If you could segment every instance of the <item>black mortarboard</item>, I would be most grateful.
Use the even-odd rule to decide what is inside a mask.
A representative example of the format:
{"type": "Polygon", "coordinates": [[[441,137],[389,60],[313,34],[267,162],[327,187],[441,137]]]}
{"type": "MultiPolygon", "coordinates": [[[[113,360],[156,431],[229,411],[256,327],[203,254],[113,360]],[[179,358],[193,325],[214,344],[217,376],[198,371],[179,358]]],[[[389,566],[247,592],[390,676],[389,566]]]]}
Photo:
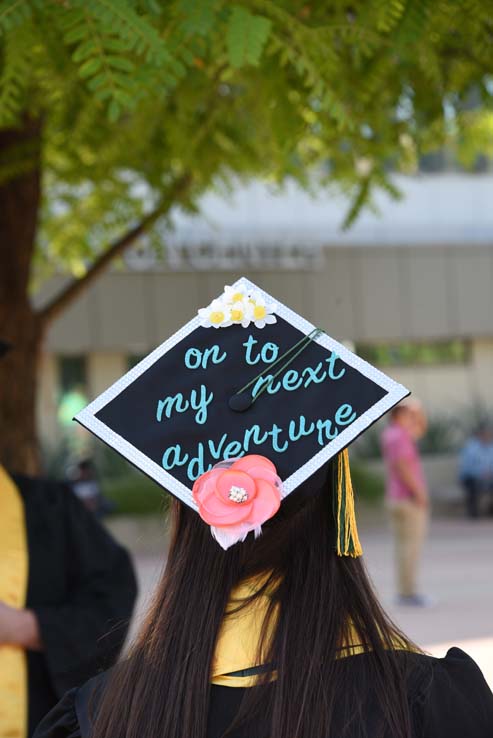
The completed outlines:
{"type": "MultiPolygon", "coordinates": [[[[282,481],[282,498],[291,493],[323,465],[339,454],[339,479],[344,492],[350,486],[347,456],[341,453],[358,436],[410,392],[243,277],[221,295],[78,414],[75,419],[190,507],[199,510],[194,482],[220,462],[245,456],[264,457],[274,464],[278,478],[282,481]]],[[[225,499],[240,505],[249,499],[245,485],[232,484],[225,499]]],[[[350,501],[339,500],[339,516],[349,526],[353,517],[352,492],[350,501]]],[[[354,554],[358,547],[344,539],[338,547],[338,552],[354,554]]],[[[237,468],[242,473],[243,461],[237,468]]]]}

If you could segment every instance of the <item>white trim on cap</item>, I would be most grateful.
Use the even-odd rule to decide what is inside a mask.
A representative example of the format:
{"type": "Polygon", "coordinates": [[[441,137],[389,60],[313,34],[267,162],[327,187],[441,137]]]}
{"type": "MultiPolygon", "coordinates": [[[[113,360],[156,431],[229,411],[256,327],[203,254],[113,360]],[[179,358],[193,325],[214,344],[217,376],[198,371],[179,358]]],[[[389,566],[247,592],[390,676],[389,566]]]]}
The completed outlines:
{"type": "MultiPolygon", "coordinates": [[[[97,413],[146,371],[159,359],[193,331],[201,325],[197,315],[158,347],[75,416],[75,420],[121,454],[159,484],[192,508],[197,509],[191,490],[96,417],[97,413]]],[[[288,495],[325,463],[334,456],[396,404],[410,393],[407,389],[350,351],[342,344],[322,332],[315,340],[320,345],[335,353],[345,362],[386,390],[387,394],[343,431],[332,441],[283,482],[284,496],[288,495]]],[[[245,278],[241,278],[233,284],[234,289],[242,287],[258,292],[269,302],[276,302],[276,314],[307,335],[312,332],[315,326],[245,278]]]]}

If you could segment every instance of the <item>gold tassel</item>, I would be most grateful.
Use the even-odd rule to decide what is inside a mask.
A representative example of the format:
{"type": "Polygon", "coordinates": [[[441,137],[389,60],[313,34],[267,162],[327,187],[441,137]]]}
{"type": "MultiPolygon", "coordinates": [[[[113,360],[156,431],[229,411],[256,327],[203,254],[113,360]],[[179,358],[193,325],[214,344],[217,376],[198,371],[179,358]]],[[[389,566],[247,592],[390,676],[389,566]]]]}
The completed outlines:
{"type": "Polygon", "coordinates": [[[336,521],[337,542],[336,547],[337,555],[342,556],[347,556],[358,557],[362,555],[362,548],[358,536],[355,513],[354,496],[351,479],[348,450],[346,449],[338,455],[336,466],[336,489],[337,491],[334,502],[336,521]]]}

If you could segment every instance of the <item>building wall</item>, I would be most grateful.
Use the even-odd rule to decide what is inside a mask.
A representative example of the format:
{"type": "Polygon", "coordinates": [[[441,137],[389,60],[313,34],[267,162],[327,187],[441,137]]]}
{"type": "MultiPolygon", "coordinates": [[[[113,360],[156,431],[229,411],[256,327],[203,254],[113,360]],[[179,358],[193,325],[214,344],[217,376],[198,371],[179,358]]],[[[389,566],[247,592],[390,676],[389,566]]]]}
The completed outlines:
{"type": "MultiPolygon", "coordinates": [[[[345,246],[325,249],[319,268],[305,271],[289,271],[247,270],[246,276],[337,338],[358,341],[445,339],[460,337],[493,338],[493,246],[452,246],[406,247],[345,246]]],[[[52,352],[124,351],[142,353],[157,345],[195,314],[197,307],[205,305],[240,275],[232,272],[173,272],[157,269],[151,272],[111,272],[105,275],[54,324],[48,337],[47,346],[52,352]]],[[[41,304],[46,296],[41,293],[36,301],[41,304]]],[[[56,290],[57,284],[51,284],[50,291],[56,290]]]]}
{"type": "Polygon", "coordinates": [[[37,411],[39,431],[42,442],[51,446],[59,437],[59,430],[57,419],[58,379],[57,362],[55,354],[45,351],[42,356],[39,378],[38,405],[37,411]]]}
{"type": "MultiPolygon", "coordinates": [[[[246,276],[338,339],[371,344],[380,342],[469,340],[471,348],[469,358],[462,364],[381,368],[420,396],[431,412],[457,410],[475,405],[493,407],[493,246],[405,247],[346,246],[325,249],[319,269],[303,271],[247,271],[246,276]]],[[[56,416],[60,381],[57,356],[86,356],[87,396],[94,397],[125,372],[130,356],[145,354],[168,337],[239,275],[229,272],[171,272],[157,269],[151,272],[111,272],[105,275],[54,324],[47,338],[41,373],[39,416],[42,436],[53,440],[57,434],[56,416]]],[[[49,285],[50,293],[60,288],[61,279],[49,285]]],[[[38,304],[48,297],[46,293],[37,297],[38,304]]]]}

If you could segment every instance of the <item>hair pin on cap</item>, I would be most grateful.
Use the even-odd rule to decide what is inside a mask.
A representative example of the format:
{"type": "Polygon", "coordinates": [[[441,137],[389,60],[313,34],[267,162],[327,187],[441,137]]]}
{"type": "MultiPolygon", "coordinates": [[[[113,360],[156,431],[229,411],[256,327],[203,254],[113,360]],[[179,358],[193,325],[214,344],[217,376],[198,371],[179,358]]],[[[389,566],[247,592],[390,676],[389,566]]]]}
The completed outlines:
{"type": "Polygon", "coordinates": [[[309,335],[305,336],[280,356],[279,358],[258,374],[236,393],[230,399],[228,404],[231,409],[237,412],[243,412],[249,408],[267,389],[279,375],[283,373],[285,370],[319,334],[323,332],[321,329],[315,328],[309,335]],[[278,364],[281,364],[274,375],[268,374],[264,377],[265,374],[270,371],[278,364]],[[254,386],[251,392],[246,392],[253,384],[254,386]],[[257,383],[259,387],[257,390],[257,383]]]}

